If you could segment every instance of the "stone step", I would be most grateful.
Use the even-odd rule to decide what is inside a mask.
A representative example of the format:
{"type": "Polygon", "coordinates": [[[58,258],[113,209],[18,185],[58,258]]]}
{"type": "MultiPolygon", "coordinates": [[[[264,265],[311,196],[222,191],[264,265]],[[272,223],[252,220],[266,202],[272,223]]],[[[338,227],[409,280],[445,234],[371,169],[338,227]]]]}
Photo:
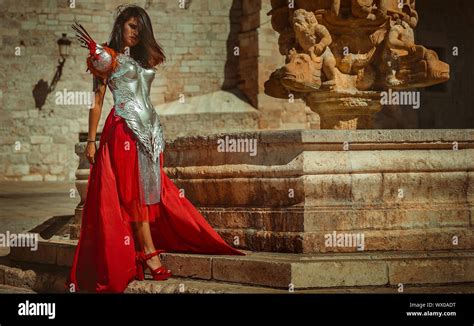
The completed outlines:
{"type": "MultiPolygon", "coordinates": [[[[196,279],[281,289],[303,289],[371,286],[384,286],[436,284],[450,284],[474,282],[474,250],[452,250],[427,252],[419,251],[339,253],[307,254],[293,254],[262,252],[246,252],[247,256],[227,256],[168,253],[163,255],[163,261],[173,272],[175,276],[190,279],[196,279]]],[[[76,241],[63,239],[55,236],[48,240],[40,240],[37,251],[32,251],[28,248],[13,247],[9,256],[12,261],[46,264],[65,267],[71,267],[76,241]]]]}
{"type": "MultiPolygon", "coordinates": [[[[64,287],[69,270],[66,268],[53,268],[38,264],[12,262],[7,259],[0,259],[0,293],[63,293],[68,291],[64,287]]],[[[152,280],[138,281],[131,282],[125,292],[128,293],[188,293],[192,294],[211,293],[284,293],[288,292],[284,290],[212,281],[187,279],[178,277],[174,277],[168,280],[157,282],[152,280]]]]}
{"type": "Polygon", "coordinates": [[[421,251],[458,250],[474,250],[474,232],[472,227],[440,227],[412,229],[378,230],[347,230],[311,232],[275,232],[266,230],[244,229],[226,229],[215,227],[216,231],[229,243],[233,243],[238,238],[240,248],[255,251],[302,253],[308,254],[344,252],[357,252],[363,235],[363,250],[367,252],[388,251],[421,251]],[[338,236],[348,243],[343,246],[336,246],[338,236]],[[331,247],[326,245],[326,238],[336,239],[331,247]]]}
{"type": "MultiPolygon", "coordinates": [[[[205,280],[198,280],[186,278],[174,277],[168,280],[159,282],[150,280],[132,282],[125,291],[125,293],[147,294],[215,294],[221,293],[230,294],[275,294],[296,293],[301,294],[334,293],[399,293],[399,286],[370,286],[305,289],[276,289],[272,288],[205,280]]],[[[38,264],[20,263],[11,262],[3,257],[0,261],[0,293],[65,293],[64,285],[68,272],[68,268],[46,268],[38,264]]],[[[406,285],[403,289],[403,293],[474,293],[474,283],[462,283],[460,284],[434,285],[430,284],[421,285],[406,285]]]]}

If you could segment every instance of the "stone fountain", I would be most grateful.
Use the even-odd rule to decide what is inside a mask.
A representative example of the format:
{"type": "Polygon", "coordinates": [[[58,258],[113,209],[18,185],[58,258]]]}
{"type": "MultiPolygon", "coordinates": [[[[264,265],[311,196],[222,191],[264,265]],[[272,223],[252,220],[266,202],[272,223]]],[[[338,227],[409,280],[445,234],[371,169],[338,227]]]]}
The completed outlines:
{"type": "Polygon", "coordinates": [[[292,1],[276,0],[271,2],[273,8],[269,13],[273,27],[279,34],[279,50],[281,55],[285,57],[285,65],[273,73],[265,85],[266,94],[279,98],[301,98],[312,110],[320,115],[322,129],[373,129],[374,115],[381,110],[383,102],[380,97],[387,96],[387,91],[396,96],[397,104],[403,104],[398,96],[405,97],[412,94],[399,91],[425,87],[449,81],[449,65],[439,60],[438,56],[435,52],[415,43],[414,32],[418,22],[418,14],[415,8],[415,0],[345,0],[298,0],[292,1]]]}
{"type": "MultiPolygon", "coordinates": [[[[435,52],[415,43],[414,32],[418,19],[414,0],[272,0],[271,24],[279,34],[279,49],[287,64],[272,73],[265,85],[266,94],[282,99],[301,98],[321,119],[321,130],[294,130],[235,132],[167,140],[163,169],[226,241],[250,253],[244,257],[216,257],[204,255],[166,254],[165,261],[177,276],[245,285],[301,289],[362,286],[383,286],[395,292],[403,285],[474,283],[474,208],[474,130],[356,130],[373,128],[374,115],[381,110],[384,97],[449,81],[449,66],[440,60],[435,52]],[[237,144],[256,142],[256,156],[249,151],[219,151],[216,144],[225,139],[237,144]]],[[[63,242],[50,240],[40,243],[42,255],[33,255],[16,247],[11,256],[13,260],[70,266],[79,231],[89,167],[83,157],[84,143],[78,143],[75,151],[81,158],[76,177],[81,200],[70,228],[70,239],[63,242]]]]}

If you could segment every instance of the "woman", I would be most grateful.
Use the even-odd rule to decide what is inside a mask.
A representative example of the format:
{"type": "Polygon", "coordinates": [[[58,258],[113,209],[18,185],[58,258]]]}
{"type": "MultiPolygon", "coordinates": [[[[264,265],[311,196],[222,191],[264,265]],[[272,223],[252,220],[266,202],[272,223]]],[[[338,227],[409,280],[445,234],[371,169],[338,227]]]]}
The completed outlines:
{"type": "Polygon", "coordinates": [[[126,6],[119,10],[108,44],[98,45],[78,22],[73,26],[82,45],[90,50],[87,65],[94,77],[95,104],[89,113],[89,129],[86,155],[91,165],[86,198],[83,213],[81,232],[67,286],[70,291],[107,292],[123,292],[133,279],[144,280],[144,269],[149,268],[154,280],[164,280],[172,276],[171,271],[162,265],[159,256],[164,250],[176,252],[239,255],[243,254],[225,243],[189,201],[181,195],[178,189],[163,171],[163,151],[165,143],[159,119],[149,99],[150,87],[156,71],[155,66],[164,62],[165,56],[162,49],[155,40],[150,20],[146,12],[138,6],[126,6]],[[98,150],[95,146],[96,131],[100,117],[107,84],[113,95],[114,105],[105,122],[98,150]]]}

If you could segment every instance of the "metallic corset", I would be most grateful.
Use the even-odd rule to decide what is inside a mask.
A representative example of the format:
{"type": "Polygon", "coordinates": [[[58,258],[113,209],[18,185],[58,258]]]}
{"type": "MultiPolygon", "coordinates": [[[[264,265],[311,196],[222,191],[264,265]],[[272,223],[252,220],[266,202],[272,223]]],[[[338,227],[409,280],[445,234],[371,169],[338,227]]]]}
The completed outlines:
{"type": "Polygon", "coordinates": [[[152,204],[160,202],[161,188],[160,161],[160,154],[164,149],[165,143],[161,124],[158,116],[149,98],[150,88],[155,75],[155,69],[146,69],[142,67],[132,58],[123,54],[119,54],[116,58],[118,65],[114,72],[109,76],[108,85],[113,95],[115,111],[115,115],[123,118],[136,137],[139,168],[140,197],[143,204],[152,204]]]}

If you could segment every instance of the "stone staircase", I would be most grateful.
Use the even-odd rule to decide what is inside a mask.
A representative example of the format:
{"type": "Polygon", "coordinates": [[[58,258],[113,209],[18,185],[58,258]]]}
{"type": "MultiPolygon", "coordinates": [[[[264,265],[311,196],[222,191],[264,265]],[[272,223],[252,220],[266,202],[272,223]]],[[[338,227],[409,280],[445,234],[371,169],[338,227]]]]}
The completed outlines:
{"type": "MultiPolygon", "coordinates": [[[[246,256],[214,256],[170,253],[163,255],[164,262],[174,273],[175,277],[167,282],[132,282],[127,292],[172,293],[254,293],[378,291],[429,291],[456,287],[455,291],[471,291],[474,283],[473,176],[474,130],[423,130],[313,131],[291,130],[287,131],[242,132],[193,137],[183,137],[167,143],[165,172],[227,242],[247,252],[246,256]],[[216,140],[225,136],[237,139],[257,140],[260,155],[252,156],[247,152],[216,152],[216,140]],[[363,249],[345,242],[327,244],[327,235],[363,236],[363,249]],[[350,143],[350,150],[344,149],[350,143]]],[[[39,292],[61,292],[73,257],[81,215],[81,203],[70,218],[53,218],[30,231],[42,235],[38,250],[33,252],[28,248],[12,248],[5,264],[0,262],[0,285],[23,286],[39,292]]],[[[87,182],[88,168],[81,167],[76,188],[83,189],[87,182]]]]}
{"type": "MultiPolygon", "coordinates": [[[[174,277],[167,282],[155,282],[151,281],[131,283],[126,292],[138,293],[285,293],[289,291],[306,292],[382,291],[397,291],[401,284],[405,287],[415,289],[420,287],[453,286],[459,291],[472,291],[474,275],[474,251],[458,250],[427,252],[421,251],[354,253],[295,254],[289,253],[254,252],[246,251],[247,256],[224,256],[169,253],[163,255],[162,260],[174,273],[174,277]]],[[[12,248],[8,258],[8,263],[0,261],[0,285],[21,286],[43,292],[64,292],[63,285],[72,262],[76,242],[56,235],[48,240],[40,240],[37,252],[26,248],[12,248]],[[6,265],[19,270],[7,272],[6,265]]]]}

